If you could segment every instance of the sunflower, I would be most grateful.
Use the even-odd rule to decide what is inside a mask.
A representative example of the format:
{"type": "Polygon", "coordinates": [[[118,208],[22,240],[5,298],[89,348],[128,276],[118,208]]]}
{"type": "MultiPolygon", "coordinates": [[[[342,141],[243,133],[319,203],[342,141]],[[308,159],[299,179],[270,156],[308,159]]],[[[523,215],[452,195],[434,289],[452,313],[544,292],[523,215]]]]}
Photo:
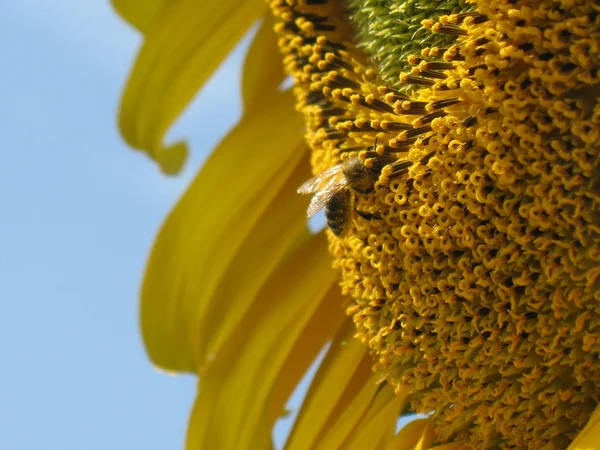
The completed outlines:
{"type": "Polygon", "coordinates": [[[270,448],[273,425],[284,412],[286,401],[318,355],[324,353],[285,448],[413,449],[600,448],[600,204],[598,167],[600,128],[600,5],[588,0],[345,0],[263,0],[209,2],[112,0],[119,14],[144,34],[144,42],[124,92],[119,123],[126,142],[150,155],[166,173],[177,173],[188,151],[184,143],[164,147],[162,136],[219,63],[254,22],[262,21],[245,60],[242,90],[244,116],[215,151],[165,221],[150,256],[142,288],[141,323],[147,351],[154,364],[168,370],[198,373],[198,393],[188,427],[187,449],[270,448]],[[308,231],[304,215],[309,199],[295,192],[313,193],[309,213],[324,207],[330,228],[314,235],[308,231]],[[397,419],[422,414],[396,432],[397,419]],[[286,75],[294,77],[293,90],[279,89],[286,75]]]}

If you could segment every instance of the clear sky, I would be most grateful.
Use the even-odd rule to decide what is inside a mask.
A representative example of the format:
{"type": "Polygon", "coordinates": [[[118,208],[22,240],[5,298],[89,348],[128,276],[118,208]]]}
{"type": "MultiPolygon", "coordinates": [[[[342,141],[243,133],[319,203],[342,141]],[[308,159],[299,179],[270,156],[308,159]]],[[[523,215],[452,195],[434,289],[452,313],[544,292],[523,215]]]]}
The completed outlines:
{"type": "Polygon", "coordinates": [[[0,264],[0,300],[2,308],[0,390],[0,448],[8,450],[161,450],[182,448],[189,410],[195,394],[195,377],[170,377],[153,369],[145,356],[138,330],[138,286],[148,251],[162,221],[206,155],[239,114],[239,94],[230,88],[238,83],[241,51],[233,56],[172,132],[169,138],[189,137],[193,154],[183,176],[174,179],[163,176],[145,156],[124,146],[115,126],[119,96],[141,38],[114,14],[107,1],[45,0],[1,0],[0,5],[0,44],[2,59],[0,74],[0,110],[2,145],[0,264]]]}

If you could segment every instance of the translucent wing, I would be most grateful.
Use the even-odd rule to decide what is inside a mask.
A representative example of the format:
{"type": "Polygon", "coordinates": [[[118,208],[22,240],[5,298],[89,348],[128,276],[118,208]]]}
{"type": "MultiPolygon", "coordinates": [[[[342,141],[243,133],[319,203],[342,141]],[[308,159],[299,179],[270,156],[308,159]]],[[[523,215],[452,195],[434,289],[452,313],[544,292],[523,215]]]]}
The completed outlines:
{"type": "Polygon", "coordinates": [[[341,163],[335,166],[322,172],[315,177],[304,183],[298,190],[299,193],[306,194],[314,193],[307,211],[307,217],[312,217],[319,211],[326,206],[329,201],[339,192],[348,187],[349,183],[343,172],[343,167],[341,163]]]}
{"type": "Polygon", "coordinates": [[[348,180],[343,176],[341,179],[330,182],[324,189],[317,191],[312,198],[307,211],[307,217],[309,218],[313,216],[327,205],[328,202],[337,194],[343,190],[348,186],[348,180]]]}
{"type": "Polygon", "coordinates": [[[307,194],[314,193],[323,189],[330,183],[334,180],[341,178],[345,178],[343,174],[343,164],[338,164],[320,173],[316,176],[310,179],[304,183],[298,188],[297,192],[303,194],[307,194]]]}

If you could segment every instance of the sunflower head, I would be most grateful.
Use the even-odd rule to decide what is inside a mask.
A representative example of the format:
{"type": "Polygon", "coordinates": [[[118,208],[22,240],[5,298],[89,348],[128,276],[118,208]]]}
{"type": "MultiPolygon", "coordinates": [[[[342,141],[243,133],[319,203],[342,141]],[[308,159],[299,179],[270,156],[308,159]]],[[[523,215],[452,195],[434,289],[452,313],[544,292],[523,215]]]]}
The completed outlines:
{"type": "Polygon", "coordinates": [[[432,415],[440,442],[466,441],[473,448],[516,447],[565,448],[587,421],[600,399],[600,318],[598,284],[600,254],[598,176],[598,140],[600,136],[599,75],[600,18],[596,6],[587,1],[474,1],[468,6],[461,2],[395,2],[351,1],[347,4],[354,27],[354,41],[346,28],[336,26],[345,18],[338,2],[272,1],[287,71],[294,76],[299,107],[305,116],[315,172],[321,172],[342,162],[357,160],[378,174],[371,190],[352,189],[345,233],[330,233],[330,250],[341,273],[343,293],[353,299],[346,309],[356,324],[359,339],[370,348],[377,361],[375,368],[401,393],[411,391],[414,410],[432,415]]]}

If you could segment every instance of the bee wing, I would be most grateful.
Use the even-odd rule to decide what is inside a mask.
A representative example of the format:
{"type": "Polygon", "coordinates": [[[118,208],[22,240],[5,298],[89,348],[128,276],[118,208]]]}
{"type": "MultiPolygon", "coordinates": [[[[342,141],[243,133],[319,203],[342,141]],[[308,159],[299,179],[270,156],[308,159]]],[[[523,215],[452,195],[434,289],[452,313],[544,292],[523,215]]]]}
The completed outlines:
{"type": "Polygon", "coordinates": [[[337,194],[348,186],[349,184],[343,173],[341,177],[332,179],[328,184],[314,194],[307,210],[307,217],[309,218],[313,216],[327,205],[328,202],[337,194]]]}
{"type": "Polygon", "coordinates": [[[326,186],[336,179],[340,178],[344,178],[343,172],[343,168],[342,164],[338,164],[320,173],[316,176],[310,179],[304,183],[298,188],[297,192],[301,194],[306,194],[315,193],[326,188],[326,186]]]}

